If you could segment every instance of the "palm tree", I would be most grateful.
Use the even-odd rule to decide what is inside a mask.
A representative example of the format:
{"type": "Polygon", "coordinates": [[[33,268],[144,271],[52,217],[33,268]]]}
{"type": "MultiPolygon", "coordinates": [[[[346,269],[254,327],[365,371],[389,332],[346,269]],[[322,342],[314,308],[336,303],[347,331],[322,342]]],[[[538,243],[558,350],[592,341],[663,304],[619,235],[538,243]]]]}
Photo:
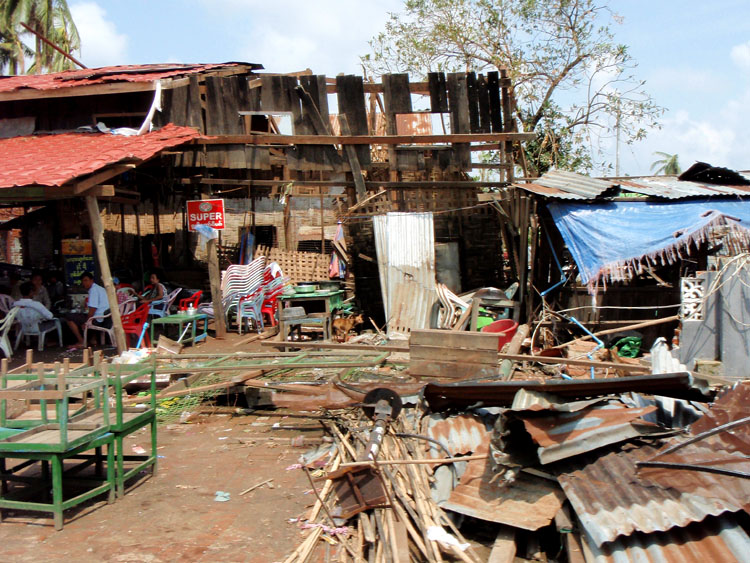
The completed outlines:
{"type": "Polygon", "coordinates": [[[679,175],[681,172],[681,168],[678,161],[678,154],[670,154],[658,151],[653,153],[656,156],[660,156],[662,158],[653,162],[650,169],[657,175],[661,174],[668,175],[679,175]]]}
{"type": "Polygon", "coordinates": [[[10,70],[19,70],[24,73],[25,63],[24,58],[30,50],[33,55],[33,61],[28,72],[54,72],[74,68],[74,64],[35,35],[31,34],[22,27],[22,23],[63,50],[69,53],[80,49],[80,38],[69,9],[66,0],[0,0],[0,31],[13,46],[12,53],[15,62],[9,64],[10,70]],[[34,47],[33,52],[23,44],[20,37],[32,35],[34,39],[34,47]]]}

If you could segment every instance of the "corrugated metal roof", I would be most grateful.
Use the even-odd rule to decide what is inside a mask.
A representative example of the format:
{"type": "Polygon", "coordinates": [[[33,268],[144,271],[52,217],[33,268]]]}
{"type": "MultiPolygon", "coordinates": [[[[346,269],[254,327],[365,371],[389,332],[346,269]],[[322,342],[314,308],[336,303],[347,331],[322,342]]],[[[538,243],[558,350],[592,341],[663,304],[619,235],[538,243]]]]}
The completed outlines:
{"type": "Polygon", "coordinates": [[[137,136],[126,136],[98,133],[72,133],[19,137],[0,139],[0,189],[21,186],[60,186],[74,179],[97,171],[109,165],[125,161],[131,162],[147,160],[165,148],[176,146],[199,136],[195,129],[170,124],[159,130],[137,136]]]}
{"type": "Polygon", "coordinates": [[[558,476],[559,481],[587,533],[597,545],[613,541],[621,536],[628,536],[635,532],[661,532],[701,521],[708,516],[743,510],[741,503],[684,491],[670,486],[662,487],[639,478],[635,463],[653,457],[658,450],[648,445],[628,446],[620,452],[608,454],[591,461],[579,469],[558,476]]]}
{"type": "Polygon", "coordinates": [[[689,181],[682,181],[675,177],[664,176],[638,178],[631,181],[619,181],[620,186],[626,191],[637,193],[652,197],[671,199],[681,199],[698,197],[733,196],[745,197],[750,196],[750,186],[736,186],[707,184],[689,181]]]}
{"type": "Polygon", "coordinates": [[[530,184],[517,184],[517,186],[542,196],[560,199],[594,199],[618,185],[610,181],[598,179],[570,172],[551,170],[530,184]]]}
{"type": "Polygon", "coordinates": [[[583,541],[583,548],[587,563],[628,563],[632,562],[675,563],[696,563],[746,561],[750,552],[750,538],[733,516],[727,515],[718,518],[710,518],[703,522],[691,524],[684,528],[676,528],[666,532],[647,534],[634,534],[599,547],[593,541],[583,541]]]}
{"type": "MultiPolygon", "coordinates": [[[[623,192],[642,194],[651,197],[671,199],[700,198],[721,196],[750,197],[750,186],[719,185],[680,180],[676,177],[670,176],[635,177],[631,180],[622,180],[597,179],[574,173],[558,171],[549,171],[539,178],[530,183],[518,183],[513,186],[546,198],[568,200],[590,200],[606,197],[610,189],[621,188],[623,192]]],[[[750,174],[739,174],[749,180],[750,174]]]]}
{"type": "Polygon", "coordinates": [[[0,76],[0,93],[12,92],[27,89],[43,91],[116,82],[149,82],[167,78],[173,78],[210,70],[247,66],[251,70],[264,68],[260,65],[251,63],[231,63],[189,64],[160,64],[126,65],[74,70],[55,73],[34,75],[0,76]]]}

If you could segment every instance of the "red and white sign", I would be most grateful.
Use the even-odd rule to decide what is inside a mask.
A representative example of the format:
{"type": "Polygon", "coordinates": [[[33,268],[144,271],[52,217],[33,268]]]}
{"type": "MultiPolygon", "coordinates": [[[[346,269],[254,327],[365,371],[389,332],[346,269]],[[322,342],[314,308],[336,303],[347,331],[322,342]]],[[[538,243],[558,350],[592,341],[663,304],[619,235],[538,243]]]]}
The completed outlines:
{"type": "Polygon", "coordinates": [[[201,225],[207,225],[216,229],[223,230],[225,227],[224,199],[216,199],[214,200],[201,200],[187,201],[188,227],[189,231],[194,231],[196,226],[201,225]]]}

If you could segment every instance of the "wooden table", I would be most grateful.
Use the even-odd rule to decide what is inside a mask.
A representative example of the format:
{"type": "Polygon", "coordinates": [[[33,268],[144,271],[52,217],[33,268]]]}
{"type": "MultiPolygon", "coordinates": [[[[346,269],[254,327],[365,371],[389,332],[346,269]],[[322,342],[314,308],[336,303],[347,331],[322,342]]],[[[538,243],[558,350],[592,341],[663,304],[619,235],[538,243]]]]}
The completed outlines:
{"type": "Polygon", "coordinates": [[[150,331],[151,343],[156,342],[154,338],[156,325],[177,325],[180,336],[178,342],[183,344],[186,343],[196,343],[207,338],[207,334],[208,314],[197,313],[192,315],[179,314],[166,316],[159,318],[155,318],[150,321],[151,325],[150,331]],[[183,327],[189,324],[191,328],[190,333],[192,335],[188,338],[182,338],[183,331],[183,327]],[[202,332],[198,333],[197,325],[199,321],[203,321],[202,332]]]}

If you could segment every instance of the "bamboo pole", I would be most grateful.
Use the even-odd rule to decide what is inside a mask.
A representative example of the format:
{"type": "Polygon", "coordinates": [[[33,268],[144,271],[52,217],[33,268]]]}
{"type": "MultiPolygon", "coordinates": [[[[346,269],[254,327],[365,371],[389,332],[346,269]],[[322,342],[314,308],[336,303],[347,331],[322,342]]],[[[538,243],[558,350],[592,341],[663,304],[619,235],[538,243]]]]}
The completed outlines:
{"type": "Polygon", "coordinates": [[[120,316],[119,306],[116,295],[116,290],[113,283],[104,238],[104,231],[96,196],[86,196],[85,198],[95,246],[101,272],[101,276],[104,287],[106,291],[115,335],[115,342],[118,352],[121,353],[127,349],[127,343],[120,316]]]}
{"type": "Polygon", "coordinates": [[[594,335],[587,335],[576,339],[553,347],[553,349],[562,348],[569,346],[573,344],[591,339],[594,336],[601,336],[631,330],[635,330],[648,327],[680,320],[680,315],[674,315],[668,317],[627,325],[617,328],[604,330],[592,333],[594,335]]]}

